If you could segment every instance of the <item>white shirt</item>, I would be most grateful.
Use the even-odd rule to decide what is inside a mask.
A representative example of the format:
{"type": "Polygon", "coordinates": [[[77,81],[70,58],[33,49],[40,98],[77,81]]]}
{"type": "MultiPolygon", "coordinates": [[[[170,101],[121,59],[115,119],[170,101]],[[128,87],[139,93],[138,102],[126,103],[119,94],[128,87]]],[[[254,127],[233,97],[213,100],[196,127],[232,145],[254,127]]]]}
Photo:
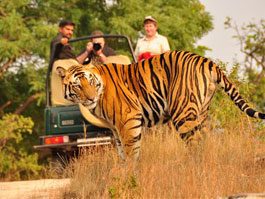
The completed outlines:
{"type": "Polygon", "coordinates": [[[138,59],[138,57],[139,55],[146,52],[150,52],[152,55],[159,54],[163,53],[170,50],[169,44],[167,39],[166,37],[161,35],[157,33],[156,32],[155,38],[151,39],[151,40],[149,39],[145,36],[137,41],[136,49],[135,50],[135,54],[138,59]]]}

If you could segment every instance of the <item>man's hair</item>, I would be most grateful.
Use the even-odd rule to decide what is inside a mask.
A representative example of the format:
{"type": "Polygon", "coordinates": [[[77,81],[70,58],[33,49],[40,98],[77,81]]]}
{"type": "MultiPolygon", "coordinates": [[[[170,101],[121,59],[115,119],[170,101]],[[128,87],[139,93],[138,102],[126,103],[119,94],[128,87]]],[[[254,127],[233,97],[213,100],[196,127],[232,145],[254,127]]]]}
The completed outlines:
{"type": "Polygon", "coordinates": [[[75,23],[69,20],[61,20],[59,24],[60,29],[61,28],[64,27],[68,25],[75,26],[75,23]]]}
{"type": "Polygon", "coordinates": [[[92,32],[91,35],[92,36],[100,36],[104,35],[102,31],[98,30],[96,30],[92,32]]]}

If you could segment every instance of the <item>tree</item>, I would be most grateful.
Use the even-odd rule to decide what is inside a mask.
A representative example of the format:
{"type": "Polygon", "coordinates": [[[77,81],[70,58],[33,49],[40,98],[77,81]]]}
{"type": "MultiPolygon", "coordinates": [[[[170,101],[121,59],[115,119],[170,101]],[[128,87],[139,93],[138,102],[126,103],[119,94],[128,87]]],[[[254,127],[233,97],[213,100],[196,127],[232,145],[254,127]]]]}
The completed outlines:
{"type": "Polygon", "coordinates": [[[71,5],[61,5],[65,1],[51,1],[23,0],[19,1],[11,0],[0,0],[0,87],[1,91],[0,96],[0,124],[1,128],[0,135],[1,148],[0,157],[0,176],[11,178],[23,178],[28,175],[35,174],[40,170],[37,160],[37,154],[33,152],[32,144],[37,142],[38,135],[43,131],[43,115],[46,71],[50,45],[49,47],[50,39],[57,33],[57,24],[60,18],[67,11],[66,7],[71,5]],[[20,116],[17,114],[24,114],[20,116]]]}
{"type": "Polygon", "coordinates": [[[250,100],[254,102],[260,106],[259,108],[265,109],[265,103],[263,99],[265,98],[264,89],[265,91],[265,31],[265,20],[261,19],[259,23],[251,22],[245,25],[240,28],[236,23],[233,23],[231,18],[227,18],[225,23],[226,27],[234,30],[236,34],[235,34],[234,38],[238,40],[240,44],[240,48],[241,52],[245,54],[245,60],[242,67],[244,75],[250,84],[249,89],[250,87],[250,100]]]}
{"type": "Polygon", "coordinates": [[[24,178],[31,176],[33,174],[37,175],[38,171],[41,170],[41,166],[38,166],[37,161],[37,154],[27,154],[27,145],[21,144],[26,135],[32,133],[32,128],[33,124],[32,119],[21,116],[10,114],[6,114],[0,121],[1,134],[0,135],[0,178],[3,178],[12,180],[24,178]]]}

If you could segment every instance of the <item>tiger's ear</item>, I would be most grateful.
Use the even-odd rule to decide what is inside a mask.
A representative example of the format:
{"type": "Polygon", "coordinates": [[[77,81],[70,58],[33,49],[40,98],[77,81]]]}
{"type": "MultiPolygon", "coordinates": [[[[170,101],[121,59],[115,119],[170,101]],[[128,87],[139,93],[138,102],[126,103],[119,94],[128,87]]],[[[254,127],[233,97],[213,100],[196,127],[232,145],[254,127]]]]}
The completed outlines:
{"type": "Polygon", "coordinates": [[[57,74],[63,79],[66,75],[66,69],[62,68],[64,67],[58,66],[56,69],[57,74]]]}

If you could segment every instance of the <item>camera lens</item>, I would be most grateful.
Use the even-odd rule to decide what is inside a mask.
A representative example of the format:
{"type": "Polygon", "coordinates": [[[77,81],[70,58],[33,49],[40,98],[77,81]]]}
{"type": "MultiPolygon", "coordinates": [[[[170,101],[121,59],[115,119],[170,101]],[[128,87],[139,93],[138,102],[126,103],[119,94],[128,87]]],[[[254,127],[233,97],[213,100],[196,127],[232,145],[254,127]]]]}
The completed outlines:
{"type": "Polygon", "coordinates": [[[101,44],[99,43],[93,43],[93,48],[96,52],[97,51],[101,49],[101,44]]]}

